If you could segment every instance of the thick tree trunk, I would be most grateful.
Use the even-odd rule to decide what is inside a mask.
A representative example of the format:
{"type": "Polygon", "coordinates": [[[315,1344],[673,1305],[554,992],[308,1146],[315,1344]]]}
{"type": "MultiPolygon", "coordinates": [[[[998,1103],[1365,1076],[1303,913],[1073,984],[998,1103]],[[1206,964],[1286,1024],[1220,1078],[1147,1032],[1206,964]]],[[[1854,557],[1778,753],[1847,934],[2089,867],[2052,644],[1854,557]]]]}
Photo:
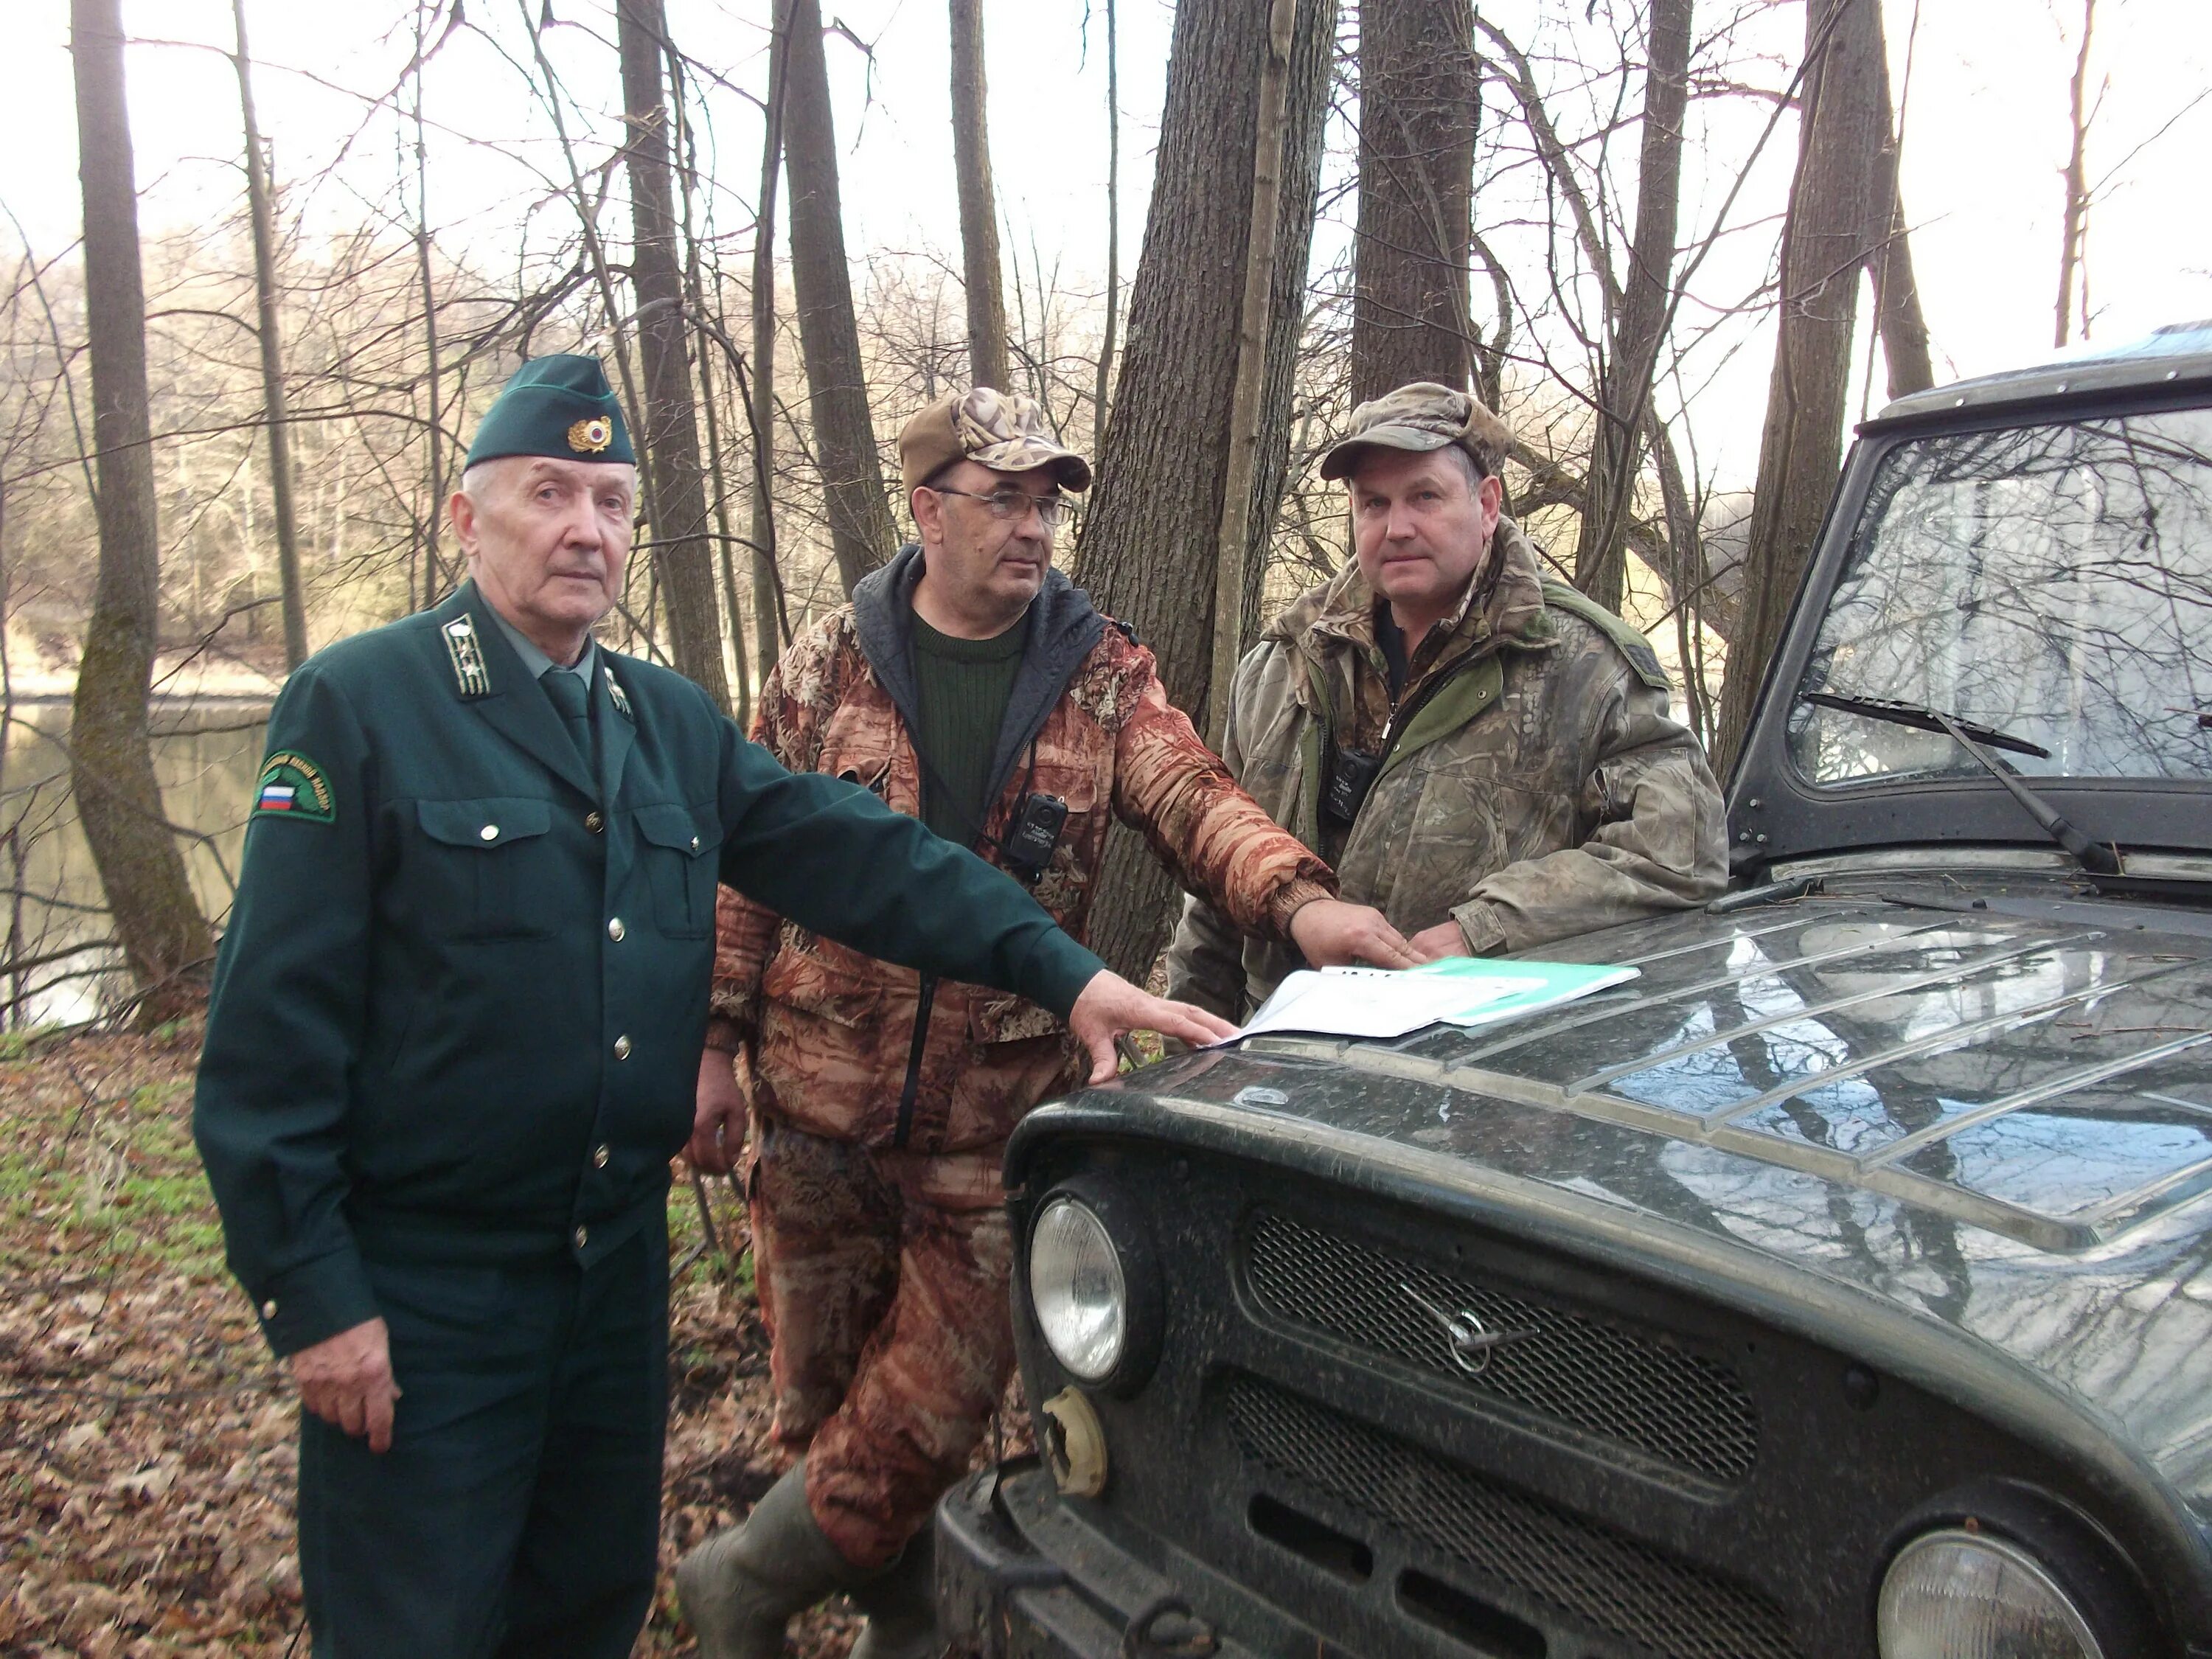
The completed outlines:
{"type": "Polygon", "coordinates": [[[985,57],[981,0],[950,0],[951,100],[963,265],[970,385],[1009,389],[1009,368],[999,242],[988,134],[985,57]]]}
{"type": "Polygon", "coordinates": [[[1359,191],[1354,257],[1352,394],[1356,402],[1419,379],[1467,387],[1474,356],[1468,289],[1472,164],[1480,101],[1471,0],[1359,0],[1359,191]]]}
{"type": "Polygon", "coordinates": [[[617,33],[627,130],[626,158],[633,217],[632,286],[635,295],[643,398],[640,433],[653,486],[653,519],[648,526],[661,591],[665,597],[673,665],[727,710],[732,705],[725,665],[694,391],[690,372],[688,322],[672,186],[663,68],[667,33],[662,0],[618,0],[617,33]]]}
{"type": "Polygon", "coordinates": [[[244,0],[233,0],[236,47],[234,66],[239,82],[258,306],[258,333],[264,391],[287,666],[295,668],[307,658],[308,645],[293,491],[294,480],[276,292],[271,189],[253,101],[244,0]]]}
{"type": "Polygon", "coordinates": [[[842,229],[836,147],[818,0],[791,0],[784,131],[791,216],[790,240],[795,301],[808,383],[814,451],[823,481],[835,555],[845,593],[892,553],[897,540],[872,429],[842,229]]]}
{"type": "Polygon", "coordinates": [[[1882,195],[1876,206],[1874,228],[1880,242],[1868,264],[1874,285],[1878,325],[1887,369],[1887,395],[1892,400],[1934,386],[1929,331],[1914,272],[1899,179],[1901,140],[1893,102],[1885,46],[1880,56],[1880,116],[1882,145],[1876,186],[1882,195]]]}
{"type": "Polygon", "coordinates": [[[1883,129],[1880,118],[1881,42],[1875,0],[1814,0],[1808,11],[1808,52],[1813,65],[1805,77],[1798,162],[1786,215],[1782,248],[1778,336],[1749,529],[1742,621],[1731,645],[1719,722],[1717,758],[1723,769],[1732,764],[1836,479],[1839,462],[1860,270],[1872,246],[1883,129]]]}
{"type": "MultiPolygon", "coordinates": [[[[1576,586],[1611,610],[1620,610],[1625,585],[1626,528],[1645,447],[1642,441],[1656,367],[1668,319],[1672,265],[1675,252],[1692,0],[1654,0],[1650,15],[1650,52],[1640,149],[1636,223],[1628,271],[1600,386],[1574,569],[1576,586]]],[[[1685,527],[1670,522],[1670,535],[1679,543],[1685,527]]]]}
{"type": "Polygon", "coordinates": [[[71,0],[71,33],[83,206],[85,279],[97,463],[96,512],[100,545],[96,589],[76,689],[70,740],[72,783],[81,823],[147,1018],[166,1018],[193,999],[212,953],[211,935],[192,896],[177,844],[167,823],[149,744],[148,698],[158,633],[158,531],[146,372],[143,298],[119,0],[71,0]]]}
{"type": "MultiPolygon", "coordinates": [[[[1230,470],[1231,425],[1258,125],[1260,77],[1270,15],[1266,6],[1183,4],[1176,13],[1156,176],[1142,256],[1132,286],[1124,357],[1074,574],[1106,611],[1133,626],[1156,656],[1167,693],[1204,728],[1214,614],[1202,573],[1209,568],[1230,470]]],[[[1336,0],[1300,0],[1289,72],[1269,319],[1249,501],[1244,614],[1256,629],[1259,588],[1285,478],[1291,379],[1299,336],[1335,23],[1336,0]]],[[[1117,829],[1109,844],[1091,942],[1116,969],[1140,980],[1150,971],[1173,916],[1175,885],[1135,836],[1117,829]]]]}
{"type": "Polygon", "coordinates": [[[778,574],[775,512],[775,234],[778,185],[782,164],[783,131],[791,46],[791,0],[773,0],[769,79],[765,113],[762,167],[749,299],[751,354],[748,415],[755,459],[750,516],[753,611],[757,653],[762,684],[778,663],[787,629],[781,628],[782,604],[778,574]]]}

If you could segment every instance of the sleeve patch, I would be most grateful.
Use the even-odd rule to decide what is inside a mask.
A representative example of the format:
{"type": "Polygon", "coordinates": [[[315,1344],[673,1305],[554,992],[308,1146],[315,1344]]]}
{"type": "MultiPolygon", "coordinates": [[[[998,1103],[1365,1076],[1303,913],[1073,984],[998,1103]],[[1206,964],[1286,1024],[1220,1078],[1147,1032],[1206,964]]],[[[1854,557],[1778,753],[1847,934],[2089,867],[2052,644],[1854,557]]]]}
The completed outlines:
{"type": "Polygon", "coordinates": [[[325,774],[318,764],[299,751],[282,750],[268,756],[259,777],[252,817],[272,816],[320,823],[331,823],[335,817],[335,798],[325,774]]]}

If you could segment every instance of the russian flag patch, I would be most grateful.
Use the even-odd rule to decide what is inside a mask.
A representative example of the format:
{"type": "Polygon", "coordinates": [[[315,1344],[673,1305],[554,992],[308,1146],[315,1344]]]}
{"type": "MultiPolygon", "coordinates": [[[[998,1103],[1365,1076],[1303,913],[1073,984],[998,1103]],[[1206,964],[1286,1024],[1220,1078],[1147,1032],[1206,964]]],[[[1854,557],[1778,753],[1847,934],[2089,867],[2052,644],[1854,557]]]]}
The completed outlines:
{"type": "Polygon", "coordinates": [[[298,821],[328,823],[335,820],[335,798],[325,772],[306,755],[288,750],[273,752],[264,761],[251,817],[278,816],[298,821]]]}

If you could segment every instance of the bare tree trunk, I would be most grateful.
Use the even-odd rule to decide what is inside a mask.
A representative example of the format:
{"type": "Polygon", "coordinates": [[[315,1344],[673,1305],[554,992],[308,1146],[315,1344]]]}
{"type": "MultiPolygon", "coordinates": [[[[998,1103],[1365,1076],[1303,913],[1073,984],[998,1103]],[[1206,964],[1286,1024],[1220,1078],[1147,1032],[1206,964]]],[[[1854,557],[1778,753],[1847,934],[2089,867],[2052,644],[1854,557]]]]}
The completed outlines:
{"type": "MultiPolygon", "coordinates": [[[[728,624],[732,667],[735,672],[733,715],[741,729],[750,729],[751,685],[745,636],[744,617],[736,573],[734,546],[728,507],[729,486],[722,459],[724,452],[711,367],[709,343],[702,330],[695,329],[695,347],[698,353],[702,410],[705,416],[708,477],[716,535],[715,556],[728,624]]],[[[694,273],[693,301],[703,309],[703,296],[694,273]]]]}
{"type": "Polygon", "coordinates": [[[1929,335],[1917,284],[1902,202],[1893,191],[1887,235],[1869,265],[1875,283],[1878,321],[1887,370],[1887,394],[1893,400],[1935,385],[1929,335]]]}
{"type": "MultiPolygon", "coordinates": [[[[1105,610],[1133,626],[1156,656],[1167,693],[1203,727],[1214,629],[1212,605],[1191,603],[1193,556],[1215,542],[1225,493],[1259,108],[1257,65],[1265,52],[1269,12],[1258,5],[1184,5],[1177,7],[1156,175],[1142,256],[1132,287],[1122,368],[1098,459],[1098,480],[1073,572],[1105,610]]],[[[1316,198],[1336,0],[1300,0],[1290,63],[1267,342],[1257,420],[1245,568],[1244,616],[1256,621],[1258,586],[1278,510],[1288,454],[1288,414],[1316,198]]],[[[1175,886],[1136,836],[1117,829],[1109,842],[1091,943],[1117,970],[1140,979],[1149,972],[1172,918],[1175,886]]]]}
{"type": "Polygon", "coordinates": [[[988,135],[985,54],[981,0],[950,0],[951,99],[963,264],[970,384],[1006,389],[1009,374],[999,241],[988,135]]]}
{"type": "Polygon", "coordinates": [[[1355,248],[1351,395],[1362,401],[1411,381],[1426,379],[1463,389],[1468,383],[1474,349],[1468,289],[1472,166],[1480,98],[1471,0],[1359,0],[1359,192],[1355,248]]]}
{"type": "Polygon", "coordinates": [[[714,562],[719,574],[730,651],[727,665],[733,675],[734,716],[741,729],[750,729],[751,695],[744,622],[735,567],[735,545],[730,521],[729,486],[713,365],[714,336],[726,336],[720,315],[720,270],[717,264],[714,306],[710,309],[701,247],[692,217],[694,192],[699,178],[696,129],[690,121],[682,57],[671,49],[668,60],[672,136],[682,180],[681,228],[692,349],[696,354],[699,404],[705,424],[707,483],[715,528],[714,562]]]}
{"type": "Polygon", "coordinates": [[[81,822],[131,970],[146,996],[145,1016],[164,1018],[191,1000],[213,946],[165,815],[150,753],[148,708],[151,670],[158,638],[158,531],[146,370],[143,298],[119,0],[71,0],[71,33],[83,206],[85,286],[93,389],[100,556],[97,584],[76,689],[70,742],[72,785],[81,822]]]}
{"type": "MultiPolygon", "coordinates": [[[[1692,0],[1653,0],[1650,15],[1649,62],[1641,137],[1636,221],[1628,272],[1599,392],[1574,569],[1576,586],[1611,610],[1620,611],[1625,589],[1626,529],[1644,455],[1644,420],[1668,315],[1668,297],[1677,236],[1681,158],[1692,7],[1692,0]]],[[[1670,535],[1679,544],[1684,530],[1670,516],[1670,535]]]]}
{"type": "Polygon", "coordinates": [[[655,487],[655,517],[649,526],[656,567],[666,600],[673,665],[727,710],[732,704],[726,675],[692,382],[688,362],[689,333],[669,167],[667,108],[664,94],[663,56],[668,34],[661,0],[618,0],[617,32],[627,129],[626,154],[634,227],[631,271],[644,392],[640,434],[655,487]]]}
{"type": "Polygon", "coordinates": [[[1869,255],[1881,161],[1880,78],[1881,48],[1875,0],[1815,0],[1808,10],[1808,56],[1814,64],[1805,79],[1797,167],[1788,204],[1782,245],[1778,336],[1747,550],[1743,616],[1731,645],[1718,730],[1718,759],[1723,769],[1733,762],[1835,481],[1840,454],[1859,275],[1869,255]]]}
{"type": "Polygon", "coordinates": [[[1094,392],[1093,446],[1103,438],[1109,419],[1113,365],[1116,347],[1119,276],[1119,157],[1116,0],[1103,0],[1107,36],[1106,54],[1109,148],[1106,208],[1108,222],[1105,313],[1094,392]]]}
{"type": "Polygon", "coordinates": [[[422,9],[417,7],[412,114],[416,192],[415,240],[423,313],[428,417],[427,424],[429,497],[422,530],[424,563],[421,604],[428,609],[445,586],[438,545],[446,505],[442,421],[441,345],[431,254],[432,244],[427,204],[427,147],[422,89],[426,58],[422,9]]]}
{"type": "MultiPolygon", "coordinates": [[[[2082,0],[2083,26],[2069,96],[2071,137],[2069,161],[2063,173],[2065,197],[2054,345],[2067,345],[2075,315],[2075,287],[2084,250],[2088,198],[2085,168],[2087,137],[2094,112],[2086,106],[2086,88],[2096,0],[2082,0]]],[[[2086,294],[2080,311],[2085,337],[2087,331],[2086,294]]]]}
{"type": "Polygon", "coordinates": [[[239,82],[258,302],[258,331],[269,450],[287,667],[296,668],[307,656],[308,646],[293,494],[294,479],[276,281],[271,187],[255,112],[244,0],[233,0],[236,48],[234,62],[239,82]]]}
{"type": "Polygon", "coordinates": [[[846,594],[894,550],[897,534],[885,491],[871,419],[842,229],[836,155],[818,0],[792,0],[789,18],[790,46],[785,103],[786,166],[791,193],[791,250],[796,307],[809,387],[811,422],[836,563],[846,594]]]}
{"type": "Polygon", "coordinates": [[[1880,57],[1880,116],[1883,143],[1876,185],[1882,195],[1873,223],[1879,242],[1868,267],[1874,286],[1880,336],[1886,363],[1887,395],[1892,400],[1934,386],[1929,333],[1913,267],[1900,185],[1901,131],[1892,97],[1885,45],[1880,57]]]}
{"type": "Polygon", "coordinates": [[[761,180],[749,296],[751,351],[748,412],[755,459],[750,520],[753,611],[759,672],[763,684],[779,662],[782,641],[788,636],[787,623],[781,628],[782,603],[776,563],[776,538],[774,505],[775,330],[775,231],[778,184],[782,165],[783,130],[792,39],[791,0],[772,0],[769,82],[766,105],[761,180]]]}
{"type": "Polygon", "coordinates": [[[1261,71],[1248,236],[1244,256],[1222,508],[1217,536],[1213,639],[1206,707],[1209,740],[1218,751],[1224,744],[1230,691],[1242,643],[1245,567],[1251,545],[1252,486],[1260,439],[1259,424],[1279,204],[1289,61],[1294,37],[1296,0],[1273,0],[1261,71]]]}

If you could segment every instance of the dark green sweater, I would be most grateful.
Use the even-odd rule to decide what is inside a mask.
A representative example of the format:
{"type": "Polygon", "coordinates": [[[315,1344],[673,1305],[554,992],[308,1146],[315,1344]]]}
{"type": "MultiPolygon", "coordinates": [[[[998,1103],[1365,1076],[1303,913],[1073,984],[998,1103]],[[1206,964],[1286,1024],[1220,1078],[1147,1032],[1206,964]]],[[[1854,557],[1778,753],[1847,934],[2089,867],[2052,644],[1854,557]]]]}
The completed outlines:
{"type": "Polygon", "coordinates": [[[913,734],[924,763],[922,817],[930,830],[960,845],[972,845],[981,834],[991,803],[985,799],[994,749],[1025,646],[1027,617],[990,640],[964,640],[941,634],[915,615],[913,623],[921,730],[913,734]]]}

